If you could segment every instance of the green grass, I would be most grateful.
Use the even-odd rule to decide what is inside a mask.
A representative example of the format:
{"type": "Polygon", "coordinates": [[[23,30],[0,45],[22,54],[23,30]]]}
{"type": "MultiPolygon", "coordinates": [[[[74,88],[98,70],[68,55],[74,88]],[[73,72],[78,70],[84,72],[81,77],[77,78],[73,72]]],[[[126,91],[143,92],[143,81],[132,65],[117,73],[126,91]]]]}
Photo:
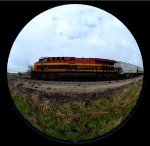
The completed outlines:
{"type": "Polygon", "coordinates": [[[86,102],[82,101],[71,101],[63,103],[59,102],[49,101],[37,101],[37,97],[33,97],[29,100],[25,99],[18,94],[12,94],[13,99],[18,109],[24,117],[30,123],[35,127],[44,133],[52,137],[64,140],[76,141],[87,140],[95,138],[107,133],[120,124],[129,115],[136,103],[140,93],[142,86],[142,81],[137,83],[131,84],[124,87],[111,93],[111,97],[107,98],[100,97],[97,99],[91,102],[90,106],[86,106],[86,102]]]}

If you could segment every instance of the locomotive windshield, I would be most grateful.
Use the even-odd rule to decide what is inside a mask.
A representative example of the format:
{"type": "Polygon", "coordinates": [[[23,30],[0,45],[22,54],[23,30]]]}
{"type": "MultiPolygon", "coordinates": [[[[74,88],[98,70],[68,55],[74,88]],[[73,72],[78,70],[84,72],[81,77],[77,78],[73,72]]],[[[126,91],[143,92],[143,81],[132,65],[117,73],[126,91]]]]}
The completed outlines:
{"type": "Polygon", "coordinates": [[[40,57],[39,62],[47,62],[47,58],[41,58],[40,57]]]}
{"type": "Polygon", "coordinates": [[[39,59],[39,62],[42,62],[43,60],[44,59],[39,59]]]}

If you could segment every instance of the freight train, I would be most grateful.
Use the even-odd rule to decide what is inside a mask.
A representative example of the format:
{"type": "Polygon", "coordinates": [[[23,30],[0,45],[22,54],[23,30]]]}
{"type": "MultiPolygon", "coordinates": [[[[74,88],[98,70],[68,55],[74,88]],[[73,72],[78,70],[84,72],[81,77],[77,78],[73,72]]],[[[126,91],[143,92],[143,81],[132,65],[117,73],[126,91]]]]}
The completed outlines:
{"type": "Polygon", "coordinates": [[[65,78],[66,79],[81,78],[79,79],[88,78],[103,79],[107,79],[124,78],[133,77],[138,75],[143,74],[143,69],[137,66],[127,63],[119,61],[97,58],[86,58],[66,57],[41,57],[38,62],[34,63],[34,67],[32,72],[31,73],[31,78],[34,79],[60,79],[60,80],[65,78]]]}

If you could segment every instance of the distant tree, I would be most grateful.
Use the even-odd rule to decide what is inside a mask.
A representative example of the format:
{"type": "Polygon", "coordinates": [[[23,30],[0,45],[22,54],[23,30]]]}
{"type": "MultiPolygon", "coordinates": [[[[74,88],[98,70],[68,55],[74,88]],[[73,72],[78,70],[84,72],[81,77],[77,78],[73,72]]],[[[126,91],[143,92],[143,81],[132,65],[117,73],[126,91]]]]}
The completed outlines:
{"type": "Polygon", "coordinates": [[[18,75],[22,75],[22,73],[20,72],[18,72],[18,75]]]}
{"type": "Polygon", "coordinates": [[[33,66],[29,65],[28,66],[27,73],[29,73],[30,74],[33,70],[33,66]]]}

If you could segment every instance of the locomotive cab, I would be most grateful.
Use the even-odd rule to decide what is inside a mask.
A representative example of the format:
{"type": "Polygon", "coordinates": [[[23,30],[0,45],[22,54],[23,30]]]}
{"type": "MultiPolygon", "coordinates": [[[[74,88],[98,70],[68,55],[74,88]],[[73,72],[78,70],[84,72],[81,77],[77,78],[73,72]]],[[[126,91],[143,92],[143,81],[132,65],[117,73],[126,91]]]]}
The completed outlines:
{"type": "Polygon", "coordinates": [[[47,57],[41,57],[39,60],[39,62],[47,62],[47,57]]]}

